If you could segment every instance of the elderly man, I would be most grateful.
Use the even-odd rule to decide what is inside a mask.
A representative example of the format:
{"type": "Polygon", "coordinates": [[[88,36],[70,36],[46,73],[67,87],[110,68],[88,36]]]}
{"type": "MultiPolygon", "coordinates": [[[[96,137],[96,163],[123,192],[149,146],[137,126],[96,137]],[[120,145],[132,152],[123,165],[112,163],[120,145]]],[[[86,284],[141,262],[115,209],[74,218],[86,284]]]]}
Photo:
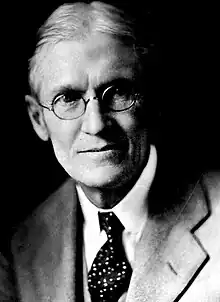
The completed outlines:
{"type": "Polygon", "coordinates": [[[155,185],[157,172],[157,151],[151,140],[152,117],[155,113],[154,108],[147,100],[146,73],[146,51],[140,34],[135,29],[135,23],[120,10],[112,6],[100,2],[65,4],[56,9],[39,30],[39,40],[34,54],[30,61],[30,79],[31,95],[26,96],[29,115],[37,135],[44,141],[51,140],[57,160],[71,177],[32,214],[16,233],[12,243],[15,272],[15,277],[19,299],[24,302],[36,301],[71,302],[86,301],[169,302],[173,301],[192,302],[220,301],[220,177],[216,173],[203,176],[180,192],[178,199],[166,205],[162,194],[153,194],[163,189],[155,185]]]}

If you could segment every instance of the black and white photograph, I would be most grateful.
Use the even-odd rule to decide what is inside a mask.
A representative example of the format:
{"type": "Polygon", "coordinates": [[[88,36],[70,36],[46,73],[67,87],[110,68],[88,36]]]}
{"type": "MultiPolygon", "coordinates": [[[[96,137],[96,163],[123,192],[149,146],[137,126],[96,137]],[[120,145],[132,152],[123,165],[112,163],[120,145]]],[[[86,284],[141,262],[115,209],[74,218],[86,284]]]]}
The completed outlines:
{"type": "Polygon", "coordinates": [[[2,103],[2,190],[0,220],[0,302],[220,302],[220,126],[216,58],[214,53],[216,37],[214,30],[214,8],[209,5],[205,7],[184,3],[161,3],[152,0],[146,1],[62,1],[54,0],[11,4],[1,12],[5,16],[2,41],[3,82],[1,87],[2,103]]]}

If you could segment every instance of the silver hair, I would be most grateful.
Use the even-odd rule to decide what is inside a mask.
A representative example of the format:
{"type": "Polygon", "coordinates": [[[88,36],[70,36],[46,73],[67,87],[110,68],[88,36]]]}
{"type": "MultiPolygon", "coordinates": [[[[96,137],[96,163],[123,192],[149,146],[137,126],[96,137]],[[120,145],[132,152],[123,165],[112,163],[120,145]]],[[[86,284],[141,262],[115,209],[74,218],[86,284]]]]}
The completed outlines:
{"type": "MultiPolygon", "coordinates": [[[[114,36],[120,39],[124,43],[134,48],[136,54],[137,46],[134,30],[134,20],[126,15],[122,10],[106,3],[96,1],[89,4],[81,2],[77,2],[72,4],[64,4],[58,7],[38,30],[38,40],[35,51],[29,62],[29,84],[31,89],[31,93],[39,96],[39,93],[43,76],[41,69],[41,65],[50,48],[61,41],[83,40],[90,34],[94,32],[106,33],[114,36]]],[[[140,48],[142,52],[146,52],[146,48],[140,48]]]]}

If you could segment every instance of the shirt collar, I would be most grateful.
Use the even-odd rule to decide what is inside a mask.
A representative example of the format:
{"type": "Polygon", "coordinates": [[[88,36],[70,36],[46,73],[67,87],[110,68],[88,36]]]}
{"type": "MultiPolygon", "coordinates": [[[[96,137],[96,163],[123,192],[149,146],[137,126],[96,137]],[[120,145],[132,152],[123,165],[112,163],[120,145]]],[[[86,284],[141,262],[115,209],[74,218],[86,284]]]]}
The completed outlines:
{"type": "Polygon", "coordinates": [[[100,232],[99,222],[98,217],[98,212],[107,212],[111,211],[114,212],[124,226],[126,231],[134,233],[138,233],[142,228],[147,218],[147,204],[146,200],[148,195],[149,190],[153,181],[155,174],[157,162],[157,154],[155,146],[151,145],[150,150],[149,159],[146,166],[142,172],[139,178],[133,187],[129,192],[116,206],[111,209],[107,210],[100,209],[98,208],[90,202],[79,185],[76,186],[85,221],[85,223],[95,231],[100,232]]]}

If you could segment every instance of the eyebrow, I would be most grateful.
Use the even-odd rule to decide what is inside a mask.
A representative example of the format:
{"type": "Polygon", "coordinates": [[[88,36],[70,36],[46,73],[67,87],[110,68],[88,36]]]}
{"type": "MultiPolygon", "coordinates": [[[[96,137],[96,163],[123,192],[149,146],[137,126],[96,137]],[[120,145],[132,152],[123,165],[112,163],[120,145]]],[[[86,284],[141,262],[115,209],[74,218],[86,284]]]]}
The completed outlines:
{"type": "Polygon", "coordinates": [[[57,97],[58,95],[67,93],[67,92],[71,91],[75,91],[75,92],[80,94],[84,93],[84,90],[81,89],[77,87],[73,87],[75,86],[71,84],[63,84],[65,85],[60,85],[54,88],[51,92],[52,97],[53,99],[57,97]]]}
{"type": "Polygon", "coordinates": [[[112,86],[118,84],[128,84],[128,85],[134,82],[134,79],[130,78],[120,77],[116,77],[118,78],[114,78],[109,81],[101,83],[100,84],[96,89],[96,90],[99,94],[100,92],[105,90],[106,89],[110,86],[112,86]]]}
{"type": "MultiPolygon", "coordinates": [[[[59,95],[69,93],[67,92],[73,91],[78,94],[81,95],[85,93],[87,91],[79,87],[72,84],[64,84],[56,87],[51,91],[52,101],[59,95]]],[[[106,81],[104,80],[97,85],[97,87],[94,87],[97,93],[98,91],[98,93],[102,90],[104,90],[111,85],[113,85],[121,82],[121,83],[125,82],[132,83],[134,80],[135,79],[131,77],[115,76],[117,77],[113,77],[106,81]]]]}

